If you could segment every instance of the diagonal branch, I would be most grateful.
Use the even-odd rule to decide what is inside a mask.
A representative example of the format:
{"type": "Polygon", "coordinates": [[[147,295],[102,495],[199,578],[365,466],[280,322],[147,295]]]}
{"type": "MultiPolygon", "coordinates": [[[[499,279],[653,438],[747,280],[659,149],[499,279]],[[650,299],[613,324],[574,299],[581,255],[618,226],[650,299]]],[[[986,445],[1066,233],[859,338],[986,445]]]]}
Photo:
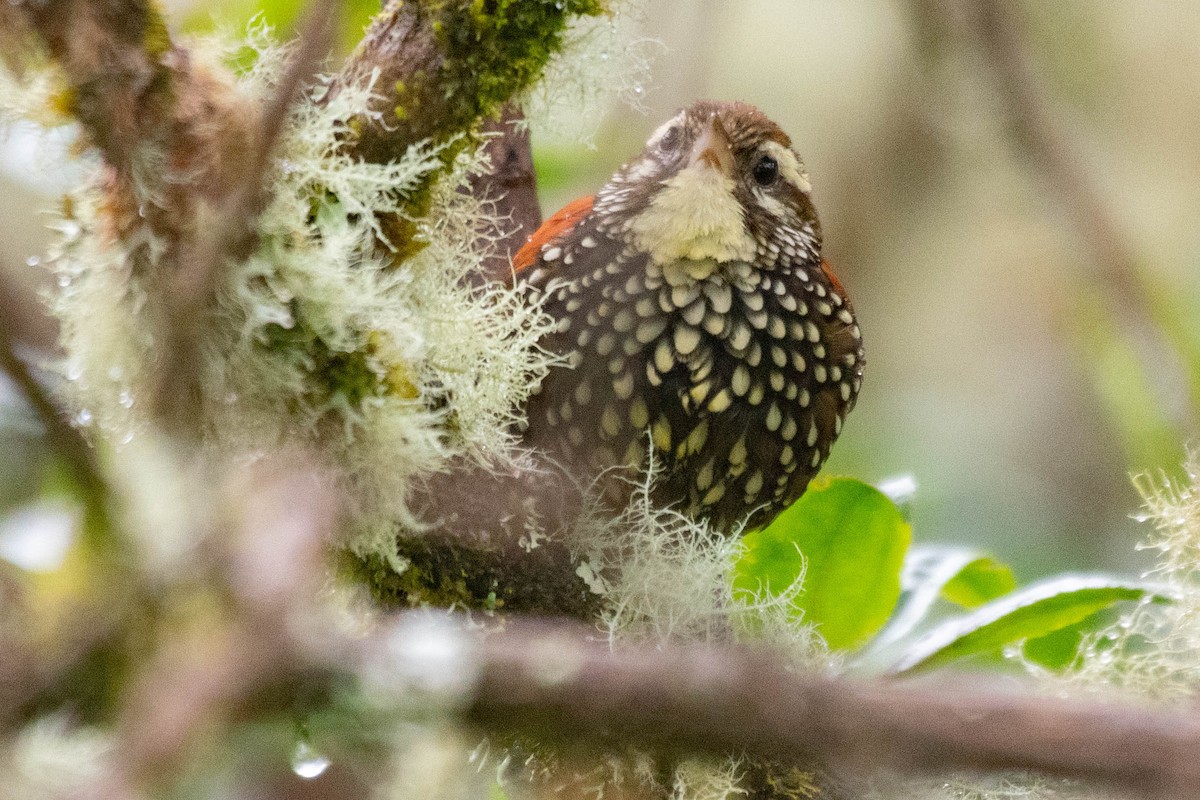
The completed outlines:
{"type": "Polygon", "coordinates": [[[493,244],[483,264],[480,279],[505,282],[511,278],[511,258],[542,223],[538,200],[530,134],[522,125],[524,118],[519,108],[509,103],[498,119],[487,124],[484,132],[491,135],[484,146],[491,164],[491,171],[471,178],[471,193],[487,203],[501,223],[500,229],[488,232],[493,244]]]}
{"type": "Polygon", "coordinates": [[[21,317],[14,309],[36,307],[36,300],[22,295],[15,288],[0,283],[0,336],[0,369],[10,377],[19,392],[38,417],[45,429],[48,444],[62,460],[76,482],[85,505],[92,530],[104,531],[109,528],[108,487],[96,458],[95,452],[71,424],[66,413],[36,378],[32,369],[18,353],[18,349],[27,339],[25,331],[16,326],[21,317]]]}

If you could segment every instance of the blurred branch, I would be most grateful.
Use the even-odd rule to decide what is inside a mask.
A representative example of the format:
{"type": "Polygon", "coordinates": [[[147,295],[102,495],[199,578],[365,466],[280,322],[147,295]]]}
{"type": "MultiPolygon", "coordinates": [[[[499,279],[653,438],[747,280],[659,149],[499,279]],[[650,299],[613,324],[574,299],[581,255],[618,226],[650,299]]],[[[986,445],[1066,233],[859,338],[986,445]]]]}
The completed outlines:
{"type": "Polygon", "coordinates": [[[70,422],[67,413],[52,397],[49,392],[36,378],[31,368],[17,352],[22,345],[38,341],[39,332],[23,327],[22,320],[28,317],[18,310],[37,306],[37,299],[26,296],[0,279],[0,352],[0,369],[7,373],[22,396],[38,417],[44,427],[48,444],[61,459],[76,483],[93,529],[105,531],[109,529],[108,488],[93,450],[70,422]]]}
{"type": "Polygon", "coordinates": [[[69,90],[65,100],[110,164],[124,175],[131,172],[137,148],[148,142],[159,142],[168,136],[176,78],[175,54],[157,5],[147,0],[55,0],[33,3],[9,3],[1,13],[6,28],[34,33],[53,60],[61,67],[69,90]]]}
{"type": "Polygon", "coordinates": [[[313,643],[337,639],[303,630],[320,622],[316,602],[324,580],[324,546],[332,536],[339,508],[322,477],[304,466],[304,458],[277,456],[257,465],[248,476],[231,473],[226,483],[238,490],[227,502],[226,527],[201,532],[197,538],[208,545],[215,569],[210,585],[221,588],[229,603],[223,620],[206,620],[204,635],[168,628],[127,689],[117,719],[118,746],[115,767],[95,793],[97,798],[137,797],[137,787],[158,785],[180,773],[205,733],[228,723],[239,713],[269,715],[269,707],[253,707],[280,697],[287,710],[299,682],[330,680],[325,666],[335,660],[313,643]]]}
{"type": "Polygon", "coordinates": [[[1078,243],[1088,252],[1109,313],[1134,344],[1162,399],[1187,391],[1180,381],[1163,375],[1166,370],[1152,368],[1163,364],[1162,354],[1173,350],[1159,326],[1161,315],[1149,283],[1141,278],[1136,252],[1121,224],[1118,211],[1100,189],[1081,154],[1078,143],[1055,110],[1028,43],[1028,38],[1020,6],[1006,0],[922,0],[921,5],[933,15],[950,35],[978,54],[993,80],[1019,146],[1030,155],[1044,190],[1068,213],[1078,243]]]}
{"type": "Polygon", "coordinates": [[[248,257],[256,240],[255,227],[265,191],[264,178],[270,164],[270,155],[281,134],[289,110],[297,98],[302,85],[313,77],[331,47],[341,0],[314,0],[298,38],[299,44],[269,102],[262,111],[246,169],[236,176],[212,224],[200,228],[195,245],[186,252],[179,269],[165,288],[163,302],[166,309],[164,329],[161,333],[164,349],[155,400],[160,416],[177,432],[196,432],[195,425],[202,417],[202,362],[199,350],[203,332],[227,260],[248,257]]]}
{"type": "Polygon", "coordinates": [[[37,295],[36,283],[22,281],[15,268],[11,264],[0,262],[0,316],[11,337],[23,346],[42,353],[52,353],[57,349],[58,327],[57,320],[50,316],[45,305],[37,295]]]}
{"type": "MultiPolygon", "coordinates": [[[[940,774],[957,770],[988,771],[1024,770],[1105,784],[1173,800],[1200,797],[1200,719],[1194,711],[1167,710],[974,689],[848,681],[795,673],[783,660],[764,652],[732,647],[618,648],[586,639],[590,632],[580,627],[510,621],[502,632],[450,649],[476,661],[460,668],[476,676],[463,715],[491,733],[529,735],[563,749],[639,747],[665,755],[746,753],[790,763],[827,764],[836,771],[886,768],[940,774]]],[[[403,643],[392,642],[393,652],[437,653],[417,637],[430,635],[427,627],[403,643]]],[[[396,674],[418,674],[421,664],[398,664],[396,674]]]]}

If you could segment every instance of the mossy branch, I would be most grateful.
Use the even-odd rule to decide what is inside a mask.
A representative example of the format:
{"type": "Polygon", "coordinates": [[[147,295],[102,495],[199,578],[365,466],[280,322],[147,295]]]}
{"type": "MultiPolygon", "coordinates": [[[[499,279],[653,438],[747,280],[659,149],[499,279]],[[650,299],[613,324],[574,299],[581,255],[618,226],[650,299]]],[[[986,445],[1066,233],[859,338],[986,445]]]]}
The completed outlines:
{"type": "Polygon", "coordinates": [[[561,47],[563,34],[572,16],[603,14],[605,5],[595,0],[392,0],[376,18],[340,76],[343,81],[372,82],[378,95],[369,112],[354,122],[358,138],[349,144],[357,155],[371,162],[389,161],[411,144],[427,139],[443,143],[463,134],[475,132],[482,121],[496,117],[504,104],[538,79],[549,60],[561,47]]]}
{"type": "MultiPolygon", "coordinates": [[[[481,130],[498,122],[504,105],[539,79],[550,58],[562,47],[563,34],[573,16],[594,16],[606,12],[601,0],[391,0],[367,31],[366,36],[341,73],[339,82],[369,83],[377,94],[369,109],[350,123],[356,138],[346,143],[357,156],[374,163],[390,162],[411,145],[425,140],[447,145],[441,152],[444,168],[428,175],[424,186],[410,194],[409,216],[420,217],[428,210],[429,189],[450,168],[459,152],[478,143],[481,130]]],[[[505,257],[532,220],[541,221],[534,193],[527,190],[502,200],[501,215],[517,220],[518,233],[507,236],[500,249],[505,257]]],[[[528,144],[511,128],[504,136],[515,137],[516,145],[507,151],[502,143],[492,146],[492,156],[504,156],[494,165],[503,170],[511,162],[528,162],[530,168],[521,170],[532,184],[532,165],[528,144]]],[[[413,252],[414,226],[410,220],[397,217],[383,222],[399,261],[413,252]]],[[[476,184],[473,188],[482,197],[499,200],[489,185],[476,184]]],[[[503,274],[500,261],[492,261],[485,272],[503,274]]]]}

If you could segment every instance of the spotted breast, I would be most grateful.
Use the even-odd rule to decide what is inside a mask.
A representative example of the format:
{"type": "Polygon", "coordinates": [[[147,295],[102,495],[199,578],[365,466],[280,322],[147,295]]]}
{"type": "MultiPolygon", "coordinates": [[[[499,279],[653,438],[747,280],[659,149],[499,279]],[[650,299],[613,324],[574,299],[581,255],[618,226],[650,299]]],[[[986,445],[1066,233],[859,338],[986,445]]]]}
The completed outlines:
{"type": "Polygon", "coordinates": [[[565,365],[552,371],[528,406],[525,440],[586,479],[604,475],[606,491],[618,495],[630,476],[618,468],[644,469],[652,459],[656,472],[655,499],[726,532],[763,526],[801,495],[826,458],[860,390],[864,360],[859,325],[844,289],[820,254],[821,235],[807,176],[786,135],[758,110],[744,104],[702,101],[684,110],[654,133],[638,158],[626,165],[593,197],[574,202],[548,220],[514,259],[516,281],[539,296],[558,326],[542,345],[564,356],[565,365]]]}

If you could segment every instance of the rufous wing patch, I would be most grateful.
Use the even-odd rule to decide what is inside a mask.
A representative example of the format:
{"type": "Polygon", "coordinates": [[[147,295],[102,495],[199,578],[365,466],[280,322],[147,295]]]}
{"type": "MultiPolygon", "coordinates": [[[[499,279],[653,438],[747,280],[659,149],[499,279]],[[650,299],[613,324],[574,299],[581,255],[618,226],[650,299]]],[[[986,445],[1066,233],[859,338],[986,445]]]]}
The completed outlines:
{"type": "Polygon", "coordinates": [[[513,272],[519,273],[535,264],[542,247],[565,233],[590,214],[593,206],[594,194],[573,201],[562,208],[545,221],[521,248],[513,258],[513,272]]]}
{"type": "Polygon", "coordinates": [[[845,290],[826,259],[821,258],[821,268],[825,276],[838,295],[847,300],[849,299],[845,290]]]}

